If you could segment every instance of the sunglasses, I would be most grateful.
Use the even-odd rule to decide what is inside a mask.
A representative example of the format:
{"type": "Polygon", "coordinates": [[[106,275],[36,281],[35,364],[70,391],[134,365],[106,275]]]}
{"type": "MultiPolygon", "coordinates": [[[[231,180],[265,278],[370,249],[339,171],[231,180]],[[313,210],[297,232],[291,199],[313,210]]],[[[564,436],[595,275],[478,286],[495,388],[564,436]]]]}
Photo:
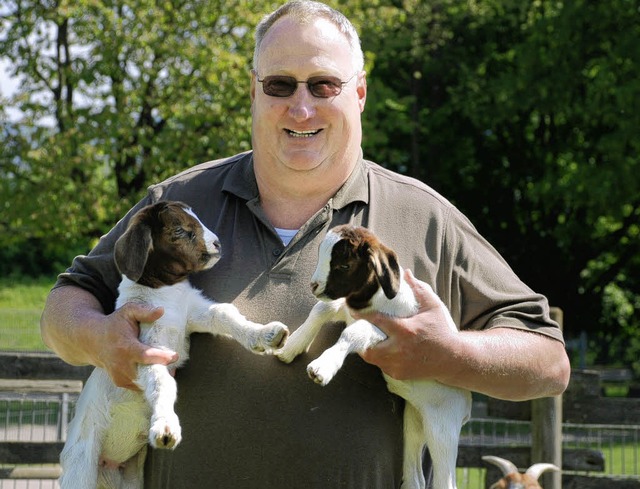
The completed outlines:
{"type": "Polygon", "coordinates": [[[317,98],[327,98],[334,97],[340,94],[344,86],[354,78],[357,73],[353,75],[347,80],[343,82],[338,77],[327,75],[310,77],[307,81],[300,81],[290,76],[277,75],[267,76],[261,79],[256,72],[252,70],[258,82],[262,84],[263,91],[267,96],[279,97],[283,98],[292,96],[296,91],[299,84],[306,84],[312,95],[317,98]]]}

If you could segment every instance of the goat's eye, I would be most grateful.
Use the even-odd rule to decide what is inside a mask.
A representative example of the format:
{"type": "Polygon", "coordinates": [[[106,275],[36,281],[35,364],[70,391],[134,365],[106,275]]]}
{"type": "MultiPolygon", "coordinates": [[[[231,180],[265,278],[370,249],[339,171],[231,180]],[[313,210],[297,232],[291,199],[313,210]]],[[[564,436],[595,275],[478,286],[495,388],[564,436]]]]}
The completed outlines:
{"type": "Polygon", "coordinates": [[[186,239],[191,240],[195,239],[195,233],[192,231],[187,230],[181,227],[179,227],[174,230],[173,234],[173,238],[176,239],[186,239]]]}
{"type": "Polygon", "coordinates": [[[346,271],[350,269],[350,265],[346,264],[343,264],[338,266],[338,269],[342,271],[346,271]]]}

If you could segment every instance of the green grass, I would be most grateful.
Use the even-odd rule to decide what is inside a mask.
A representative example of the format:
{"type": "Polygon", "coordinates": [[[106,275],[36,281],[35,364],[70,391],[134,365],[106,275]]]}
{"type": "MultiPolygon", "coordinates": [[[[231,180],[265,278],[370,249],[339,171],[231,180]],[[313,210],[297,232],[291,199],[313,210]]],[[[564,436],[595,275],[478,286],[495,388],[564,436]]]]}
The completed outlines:
{"type": "Polygon", "coordinates": [[[458,467],[456,470],[456,478],[458,489],[485,489],[485,485],[484,482],[486,469],[482,468],[462,468],[458,467]]]}
{"type": "Polygon", "coordinates": [[[0,350],[19,351],[39,351],[47,349],[40,337],[39,321],[48,293],[55,281],[55,277],[27,278],[12,278],[0,278],[0,350]]]}

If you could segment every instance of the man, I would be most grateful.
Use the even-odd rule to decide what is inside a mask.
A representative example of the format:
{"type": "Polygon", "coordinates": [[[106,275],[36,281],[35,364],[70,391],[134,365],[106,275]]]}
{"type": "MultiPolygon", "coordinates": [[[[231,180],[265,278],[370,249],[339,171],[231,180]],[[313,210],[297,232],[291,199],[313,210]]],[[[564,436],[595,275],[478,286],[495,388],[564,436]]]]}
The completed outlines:
{"type": "MultiPolygon", "coordinates": [[[[174,452],[150,451],[145,472],[146,488],[399,488],[402,462],[402,400],[388,393],[377,365],[398,378],[428,378],[506,399],[517,400],[561,394],[568,382],[569,366],[559,328],[549,319],[546,299],[522,284],[497,253],[452,205],[424,184],[386,170],[361,158],[361,118],[367,92],[362,53],[356,31],[340,13],[314,2],[291,2],[264,19],[257,30],[251,85],[253,152],[197,166],[153,187],[136,208],[159,199],[185,200],[222,241],[223,257],[213,270],[195,277],[192,282],[215,300],[232,302],[253,321],[282,320],[292,331],[301,324],[315,302],[308,284],[317,259],[318,244],[328,229],[345,221],[368,226],[398,253],[402,265],[416,274],[407,276],[423,306],[415,317],[397,321],[377,315],[368,317],[388,334],[388,339],[361,357],[352,356],[332,382],[323,389],[306,378],[305,365],[338,338],[340,325],[326,327],[308,352],[287,366],[274,357],[255,357],[227,339],[193,335],[189,365],[177,372],[179,395],[177,410],[183,426],[183,442],[174,452]],[[450,309],[461,331],[451,334],[421,283],[430,283],[450,309]]],[[[85,257],[78,257],[51,293],[41,321],[44,340],[65,360],[74,364],[91,364],[106,368],[118,386],[132,387],[136,363],[169,363],[174,356],[137,343],[137,322],[156,319],[162,312],[131,304],[113,312],[118,276],[111,259],[112,246],[126,225],[131,212],[85,257]]]]}

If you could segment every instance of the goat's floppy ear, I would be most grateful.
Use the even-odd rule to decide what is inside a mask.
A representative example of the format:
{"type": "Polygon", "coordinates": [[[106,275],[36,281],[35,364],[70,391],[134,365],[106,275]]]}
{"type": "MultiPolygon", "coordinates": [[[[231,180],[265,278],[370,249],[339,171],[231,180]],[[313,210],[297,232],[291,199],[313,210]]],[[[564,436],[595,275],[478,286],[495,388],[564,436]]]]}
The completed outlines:
{"type": "Polygon", "coordinates": [[[114,257],[116,265],[119,271],[133,281],[137,282],[142,275],[150,251],[152,247],[152,241],[151,228],[145,223],[139,221],[131,224],[125,232],[116,242],[114,250],[114,257]]]}
{"type": "Polygon", "coordinates": [[[375,273],[386,297],[390,299],[394,298],[398,292],[400,284],[400,268],[398,263],[397,256],[394,251],[381,244],[377,246],[370,248],[371,259],[375,273]]]}

